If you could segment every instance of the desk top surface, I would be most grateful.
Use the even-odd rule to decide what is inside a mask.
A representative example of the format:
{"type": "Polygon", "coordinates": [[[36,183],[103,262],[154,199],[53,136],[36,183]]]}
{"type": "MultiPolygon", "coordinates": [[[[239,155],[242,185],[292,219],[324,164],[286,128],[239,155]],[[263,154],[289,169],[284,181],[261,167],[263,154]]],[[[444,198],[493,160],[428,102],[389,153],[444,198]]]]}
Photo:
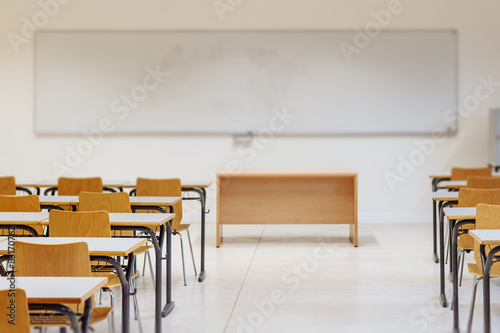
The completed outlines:
{"type": "MultiPolygon", "coordinates": [[[[40,244],[60,244],[78,242],[84,242],[88,244],[89,251],[90,255],[97,256],[101,255],[104,256],[125,256],[139,248],[141,246],[147,244],[147,239],[143,238],[110,238],[88,237],[13,237],[17,241],[40,244]]],[[[9,254],[8,237],[0,237],[0,255],[9,254]]]]}
{"type": "Polygon", "coordinates": [[[0,212],[0,221],[3,222],[42,222],[40,221],[48,220],[49,216],[49,212],[0,212]]]}
{"type": "Polygon", "coordinates": [[[435,191],[437,192],[432,192],[432,195],[435,201],[457,201],[459,192],[455,191],[435,191]]]}
{"type": "Polygon", "coordinates": [[[217,174],[218,176],[241,177],[290,177],[294,176],[305,177],[326,177],[330,176],[341,177],[345,176],[346,177],[357,176],[357,174],[354,170],[350,169],[302,169],[304,170],[299,169],[295,170],[296,169],[245,169],[247,170],[234,171],[220,170],[217,174]]]}
{"type": "MultiPolygon", "coordinates": [[[[34,304],[38,303],[57,304],[61,303],[80,304],[91,296],[101,288],[106,285],[108,279],[105,277],[14,277],[16,287],[24,289],[26,293],[29,303],[34,304]]],[[[0,277],[0,289],[10,289],[11,281],[6,277],[0,277]]]]}
{"type": "MultiPolygon", "coordinates": [[[[59,183],[55,180],[37,179],[27,180],[23,180],[19,181],[16,180],[16,185],[23,187],[57,187],[59,183]]],[[[136,188],[136,180],[121,180],[103,179],[103,187],[130,188],[136,188]]],[[[209,180],[189,180],[185,181],[181,180],[181,186],[184,188],[207,188],[211,186],[213,182],[209,180]]]]}
{"type": "Polygon", "coordinates": [[[465,219],[475,219],[476,215],[476,207],[445,207],[444,210],[443,210],[448,219],[458,220],[465,219]]]}
{"type": "Polygon", "coordinates": [[[469,234],[482,245],[500,245],[500,229],[476,229],[472,230],[469,230],[469,234]]]}

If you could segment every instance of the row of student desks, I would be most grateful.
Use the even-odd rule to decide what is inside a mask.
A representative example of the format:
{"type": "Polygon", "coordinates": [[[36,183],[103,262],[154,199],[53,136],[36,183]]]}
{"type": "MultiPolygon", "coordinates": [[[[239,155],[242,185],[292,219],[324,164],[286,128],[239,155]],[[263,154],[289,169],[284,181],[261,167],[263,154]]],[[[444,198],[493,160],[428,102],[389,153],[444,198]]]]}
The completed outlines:
{"type": "MultiPolygon", "coordinates": [[[[59,237],[17,237],[16,239],[28,242],[34,242],[42,244],[54,244],[84,241],[88,244],[91,260],[105,261],[116,269],[122,285],[122,332],[129,332],[130,324],[130,305],[129,301],[132,270],[135,260],[133,252],[141,246],[146,244],[148,239],[152,242],[155,252],[156,271],[155,276],[155,332],[161,332],[161,315],[165,316],[176,306],[171,297],[171,254],[170,241],[167,237],[166,292],[166,304],[162,310],[161,306],[162,256],[161,256],[165,235],[169,236],[170,224],[175,215],[170,213],[151,214],[145,213],[109,213],[111,230],[138,230],[147,234],[148,238],[83,238],[69,237],[65,238],[59,237]],[[119,264],[113,257],[115,256],[128,257],[127,267],[124,272],[119,264]],[[156,231],[159,231],[159,238],[156,237],[156,231]]],[[[42,212],[40,213],[0,213],[0,223],[3,227],[45,225],[50,226],[49,213],[42,212]]],[[[0,255],[4,256],[1,261],[7,260],[9,255],[7,238],[3,236],[0,240],[0,255]]]]}
{"type": "MultiPolygon", "coordinates": [[[[200,244],[201,246],[200,265],[199,282],[202,282],[206,278],[205,263],[205,230],[206,196],[206,189],[210,187],[213,183],[212,181],[181,181],[182,191],[187,194],[194,193],[194,197],[187,196],[182,198],[182,200],[196,200],[200,202],[201,238],[200,244]]],[[[21,180],[22,181],[16,182],[16,186],[27,188],[34,188],[37,195],[39,195],[41,199],[46,200],[44,204],[48,205],[52,204],[57,205],[57,202],[50,202],[50,199],[45,199],[45,196],[41,195],[43,189],[53,188],[57,189],[57,181],[51,180],[21,180]]],[[[122,192],[125,189],[132,189],[136,188],[136,180],[103,180],[103,187],[115,188],[122,192]]],[[[148,203],[141,201],[140,197],[135,197],[131,196],[131,201],[132,205],[147,205],[148,203]]],[[[150,202],[151,206],[160,205],[158,201],[150,202]]],[[[51,196],[46,196],[54,199],[51,200],[58,200],[51,196]]],[[[165,198],[163,197],[149,197],[152,198],[165,198]]]]}
{"type": "MultiPolygon", "coordinates": [[[[444,260],[445,246],[445,237],[444,218],[446,217],[450,222],[449,234],[451,259],[450,272],[451,279],[453,283],[453,293],[452,297],[453,309],[453,328],[454,332],[460,332],[459,321],[458,265],[457,250],[458,226],[454,228],[456,221],[468,221],[474,223],[476,216],[476,207],[450,207],[457,203],[459,193],[457,190],[467,185],[467,181],[450,181],[450,176],[431,176],[432,182],[433,216],[433,260],[440,263],[440,301],[443,307],[447,307],[447,300],[445,290],[445,264],[444,260]],[[439,258],[437,255],[437,229],[439,233],[439,258]],[[440,189],[446,189],[449,191],[437,191],[440,189]]],[[[500,251],[500,230],[469,230],[469,234],[480,244],[481,254],[484,268],[483,275],[484,332],[491,333],[490,289],[490,272],[491,266],[496,254],[500,251]],[[495,246],[486,257],[484,249],[486,245],[495,246]]]]}

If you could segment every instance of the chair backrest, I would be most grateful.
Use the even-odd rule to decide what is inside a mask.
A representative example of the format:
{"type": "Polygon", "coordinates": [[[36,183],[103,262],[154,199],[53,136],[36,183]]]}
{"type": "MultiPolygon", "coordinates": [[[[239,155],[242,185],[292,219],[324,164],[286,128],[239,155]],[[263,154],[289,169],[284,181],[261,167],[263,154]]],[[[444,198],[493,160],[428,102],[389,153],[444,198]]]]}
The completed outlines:
{"type": "Polygon", "coordinates": [[[18,288],[8,289],[0,290],[0,332],[21,333],[30,333],[30,318],[27,297],[24,289],[18,288]],[[13,321],[10,324],[9,321],[13,321]]]}
{"type": "Polygon", "coordinates": [[[458,203],[458,207],[475,207],[479,204],[490,204],[494,205],[499,204],[500,206],[500,189],[483,189],[467,188],[468,187],[459,189],[458,203]]]}
{"type": "Polygon", "coordinates": [[[498,176],[469,176],[467,179],[467,187],[469,188],[490,189],[500,188],[500,177],[498,176]]]}
{"type": "Polygon", "coordinates": [[[8,195],[0,195],[0,212],[40,212],[41,210],[39,199],[38,195],[28,195],[24,196],[8,195]]]}
{"type": "Polygon", "coordinates": [[[103,192],[103,186],[101,177],[80,178],[76,178],[60,177],[58,180],[58,188],[57,190],[59,195],[79,195],[80,191],[99,192],[103,192]]]}
{"type": "MultiPolygon", "coordinates": [[[[166,179],[157,179],[137,178],[136,189],[136,196],[171,196],[182,197],[182,192],[181,182],[179,178],[166,179]]],[[[178,228],[182,220],[182,199],[180,202],[174,205],[174,209],[175,217],[172,223],[172,231],[176,231],[178,228]]]]}
{"type": "MultiPolygon", "coordinates": [[[[17,195],[0,195],[0,212],[40,212],[41,208],[38,195],[15,196],[17,195]]],[[[43,226],[39,225],[32,225],[39,235],[43,235],[43,226]]],[[[17,235],[22,235],[28,233],[18,229],[15,233],[17,235]]],[[[6,230],[0,230],[0,234],[6,234],[6,230]]]]}
{"type": "Polygon", "coordinates": [[[454,167],[451,171],[451,177],[450,177],[452,181],[466,180],[470,176],[491,176],[492,174],[492,169],[488,167],[478,168],[464,168],[454,167]]]}
{"type": "Polygon", "coordinates": [[[80,242],[60,244],[36,244],[20,241],[16,241],[14,248],[16,257],[15,268],[17,276],[38,276],[51,277],[59,276],[76,277],[80,276],[85,277],[91,277],[91,271],[90,258],[87,244],[84,242],[80,242]]]}
{"type": "Polygon", "coordinates": [[[79,211],[91,211],[104,210],[110,213],[131,213],[131,209],[130,198],[128,194],[124,192],[106,193],[102,193],[88,192],[82,191],[79,195],[79,211]]]}
{"type": "Polygon", "coordinates": [[[49,237],[111,237],[110,225],[108,212],[104,211],[78,212],[55,210],[51,210],[49,214],[49,237]]]}
{"type": "MultiPolygon", "coordinates": [[[[500,205],[477,204],[475,229],[500,229],[500,205]]],[[[482,268],[482,263],[480,251],[480,246],[478,241],[474,241],[474,254],[477,265],[482,268]]],[[[491,246],[485,246],[485,252],[487,256],[490,250],[491,250],[491,246]]]]}
{"type": "Polygon", "coordinates": [[[15,177],[11,176],[7,176],[3,177],[0,177],[0,194],[5,195],[16,195],[16,188],[15,177]]]}

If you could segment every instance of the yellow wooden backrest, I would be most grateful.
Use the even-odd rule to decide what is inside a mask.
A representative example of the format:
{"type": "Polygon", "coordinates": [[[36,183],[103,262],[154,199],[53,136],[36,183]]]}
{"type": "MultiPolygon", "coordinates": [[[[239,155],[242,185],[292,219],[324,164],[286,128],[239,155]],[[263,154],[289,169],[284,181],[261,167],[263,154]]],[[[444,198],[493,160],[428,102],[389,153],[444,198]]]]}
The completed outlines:
{"type": "Polygon", "coordinates": [[[492,169],[488,167],[480,168],[464,168],[454,167],[451,171],[451,181],[467,180],[467,177],[472,176],[491,176],[492,174],[492,169]]]}
{"type": "Polygon", "coordinates": [[[76,178],[60,177],[58,180],[58,195],[79,195],[80,191],[99,192],[103,192],[103,186],[101,177],[80,178],[76,178]]]}
{"type": "MultiPolygon", "coordinates": [[[[108,193],[85,192],[81,191],[79,195],[79,211],[89,211],[104,210],[110,213],[131,213],[131,209],[130,198],[128,194],[124,192],[108,193]]],[[[112,236],[133,236],[135,232],[131,231],[112,230],[112,236]]]]}
{"type": "Polygon", "coordinates": [[[49,237],[111,237],[111,234],[108,211],[75,212],[55,210],[51,210],[49,214],[49,237]]]}
{"type": "Polygon", "coordinates": [[[16,195],[16,188],[15,177],[11,176],[7,176],[3,177],[0,177],[0,194],[7,195],[16,195]]]}
{"type": "MultiPolygon", "coordinates": [[[[136,196],[171,196],[182,197],[182,192],[181,182],[179,178],[166,179],[157,179],[137,178],[136,189],[136,196]]],[[[174,205],[174,209],[175,217],[172,223],[172,231],[177,231],[182,219],[182,199],[180,202],[174,205]]]]}
{"type": "MultiPolygon", "coordinates": [[[[8,195],[0,195],[0,212],[40,212],[41,210],[39,199],[38,195],[28,195],[24,196],[8,195]]],[[[39,235],[43,235],[43,226],[32,226],[37,232],[39,235]]],[[[16,235],[20,235],[26,233],[20,230],[16,231],[16,235]]],[[[1,232],[5,233],[6,232],[0,231],[1,232]]]]}
{"type": "Polygon", "coordinates": [[[41,276],[50,277],[61,276],[76,277],[80,276],[85,277],[91,277],[91,273],[90,258],[87,244],[84,242],[80,242],[60,244],[37,244],[29,243],[18,240],[14,246],[15,254],[16,258],[15,263],[16,276],[41,276]]]}
{"type": "Polygon", "coordinates": [[[459,189],[458,204],[459,207],[475,207],[479,204],[500,204],[500,189],[486,189],[464,188],[459,189]]]}
{"type": "Polygon", "coordinates": [[[19,333],[30,333],[30,321],[28,303],[25,290],[20,288],[10,289],[0,290],[0,332],[19,333]]]}
{"type": "MultiPolygon", "coordinates": [[[[477,204],[475,229],[500,229],[500,205],[477,204]]],[[[480,245],[478,241],[474,241],[474,254],[477,266],[482,268],[482,264],[480,252],[480,245]]],[[[485,246],[485,252],[487,256],[490,250],[491,250],[491,246],[485,246]]]]}
{"type": "Polygon", "coordinates": [[[89,211],[104,210],[110,213],[131,213],[131,209],[130,198],[128,194],[124,192],[108,193],[102,193],[88,192],[82,191],[79,195],[79,211],[89,211]]]}
{"type": "Polygon", "coordinates": [[[493,189],[500,188],[500,177],[498,176],[469,176],[467,179],[467,186],[468,188],[489,189],[493,189]]]}

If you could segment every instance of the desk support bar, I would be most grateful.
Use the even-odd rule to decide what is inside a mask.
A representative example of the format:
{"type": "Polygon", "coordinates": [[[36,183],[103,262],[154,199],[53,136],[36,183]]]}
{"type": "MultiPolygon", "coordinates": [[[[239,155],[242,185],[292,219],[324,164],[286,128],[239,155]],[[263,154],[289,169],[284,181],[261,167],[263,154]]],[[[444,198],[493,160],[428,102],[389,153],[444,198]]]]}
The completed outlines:
{"type": "MultiPolygon", "coordinates": [[[[88,311],[89,317],[85,320],[82,316],[82,320],[87,322],[86,323],[82,322],[82,327],[79,326],[77,317],[75,313],[69,308],[63,305],[59,304],[29,304],[29,310],[34,311],[50,311],[59,313],[67,317],[70,321],[73,332],[85,333],[88,332],[88,321],[90,317],[90,311],[88,311]]],[[[88,298],[85,302],[85,310],[87,310],[88,303],[91,309],[91,298],[88,298]]],[[[36,322],[32,325],[36,326],[36,322]]],[[[85,311],[84,314],[85,317],[85,311]]]]}
{"type": "Polygon", "coordinates": [[[199,200],[201,204],[201,258],[200,273],[198,281],[201,282],[205,279],[206,275],[205,268],[205,221],[206,199],[206,190],[203,188],[183,188],[183,191],[190,192],[196,192],[199,196],[199,200]]]}

